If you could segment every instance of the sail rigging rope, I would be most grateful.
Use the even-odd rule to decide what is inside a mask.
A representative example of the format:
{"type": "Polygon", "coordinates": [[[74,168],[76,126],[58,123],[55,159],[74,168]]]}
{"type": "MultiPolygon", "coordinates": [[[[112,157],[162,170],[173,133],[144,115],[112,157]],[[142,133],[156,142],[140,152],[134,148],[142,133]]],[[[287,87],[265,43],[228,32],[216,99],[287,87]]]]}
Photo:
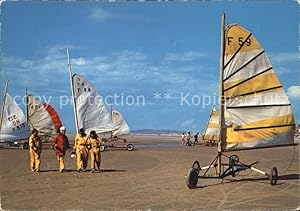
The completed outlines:
{"type": "Polygon", "coordinates": [[[294,151],[292,160],[288,166],[283,172],[278,172],[281,174],[285,174],[288,170],[292,164],[294,160],[296,152],[295,154],[296,150],[296,148],[294,144],[294,151]]]}
{"type": "MultiPolygon", "coordinates": [[[[294,145],[293,149],[294,147],[293,153],[293,157],[291,161],[285,170],[281,172],[279,172],[277,173],[284,174],[289,170],[289,169],[294,161],[296,152],[296,145],[294,145]]],[[[269,169],[273,169],[265,165],[261,165],[269,169]]]]}

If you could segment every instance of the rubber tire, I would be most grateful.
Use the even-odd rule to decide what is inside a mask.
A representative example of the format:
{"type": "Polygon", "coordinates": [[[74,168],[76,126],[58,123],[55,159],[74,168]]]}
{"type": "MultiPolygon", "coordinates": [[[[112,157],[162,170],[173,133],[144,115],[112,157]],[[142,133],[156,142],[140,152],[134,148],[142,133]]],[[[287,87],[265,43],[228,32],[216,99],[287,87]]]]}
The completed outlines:
{"type": "Polygon", "coordinates": [[[269,180],[271,185],[276,185],[277,184],[278,176],[278,172],[276,167],[273,167],[270,172],[269,176],[269,180]]]}
{"type": "Polygon", "coordinates": [[[26,141],[24,144],[23,142],[22,148],[24,149],[28,149],[28,143],[26,141]]]}
{"type": "Polygon", "coordinates": [[[133,151],[134,149],[134,145],[130,144],[129,143],[126,147],[128,151],[133,151]]]}
{"type": "Polygon", "coordinates": [[[197,169],[192,168],[190,169],[189,170],[186,177],[186,184],[189,189],[193,189],[197,187],[198,180],[198,176],[199,172],[197,169]]]}
{"type": "Polygon", "coordinates": [[[200,163],[198,161],[194,161],[193,166],[192,164],[192,168],[197,170],[200,171],[200,163]]]}
{"type": "Polygon", "coordinates": [[[105,150],[105,146],[101,145],[100,148],[100,152],[104,152],[105,150]]]}

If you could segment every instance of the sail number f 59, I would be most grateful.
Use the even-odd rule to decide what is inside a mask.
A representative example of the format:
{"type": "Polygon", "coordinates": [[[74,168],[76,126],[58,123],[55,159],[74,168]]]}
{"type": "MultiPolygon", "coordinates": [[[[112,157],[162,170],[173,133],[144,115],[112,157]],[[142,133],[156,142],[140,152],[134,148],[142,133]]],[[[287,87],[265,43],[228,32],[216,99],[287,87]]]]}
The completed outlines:
{"type": "MultiPolygon", "coordinates": [[[[251,40],[249,37],[246,41],[243,41],[246,39],[243,37],[239,37],[238,36],[237,41],[240,46],[242,46],[244,42],[245,42],[245,45],[250,46],[251,44],[251,40]]],[[[234,43],[234,37],[228,37],[227,39],[227,43],[228,47],[233,41],[234,43]]]]}

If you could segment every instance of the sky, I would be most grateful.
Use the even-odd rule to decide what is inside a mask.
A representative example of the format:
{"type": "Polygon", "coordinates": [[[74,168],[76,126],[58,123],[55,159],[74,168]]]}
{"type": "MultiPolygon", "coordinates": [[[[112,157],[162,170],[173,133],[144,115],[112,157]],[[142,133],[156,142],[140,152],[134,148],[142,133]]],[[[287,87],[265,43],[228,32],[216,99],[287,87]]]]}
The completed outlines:
{"type": "Polygon", "coordinates": [[[27,87],[29,94],[42,97],[43,101],[52,104],[59,114],[64,125],[71,131],[75,130],[73,110],[71,103],[71,93],[67,62],[66,48],[69,48],[73,73],[80,74],[92,83],[98,92],[106,101],[108,111],[112,102],[113,108],[121,112],[132,130],[143,129],[171,129],[198,132],[204,132],[211,106],[217,105],[219,74],[221,18],[223,11],[226,15],[226,24],[237,23],[253,33],[265,50],[282,84],[290,99],[297,124],[300,124],[300,109],[299,26],[299,7],[297,1],[257,1],[173,2],[47,2],[43,1],[27,2],[12,2],[8,1],[1,4],[1,96],[3,92],[5,80],[9,80],[8,92],[13,96],[20,96],[15,98],[23,110],[22,97],[27,87]]]}

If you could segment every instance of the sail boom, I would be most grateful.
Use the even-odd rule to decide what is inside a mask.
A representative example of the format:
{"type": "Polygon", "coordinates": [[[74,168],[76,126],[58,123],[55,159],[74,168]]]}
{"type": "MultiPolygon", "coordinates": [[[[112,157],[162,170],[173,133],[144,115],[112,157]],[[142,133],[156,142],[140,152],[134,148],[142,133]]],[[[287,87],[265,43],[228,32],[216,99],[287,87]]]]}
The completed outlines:
{"type": "Polygon", "coordinates": [[[251,130],[264,129],[274,128],[285,127],[295,126],[295,124],[286,124],[284,125],[280,125],[264,126],[257,127],[247,128],[234,128],[234,131],[251,130]]]}
{"type": "Polygon", "coordinates": [[[224,152],[231,152],[235,151],[233,152],[240,151],[247,151],[261,149],[275,148],[284,147],[297,146],[297,144],[296,143],[292,143],[290,144],[283,144],[271,146],[263,146],[252,148],[244,147],[246,148],[237,148],[225,149],[224,152]]]}
{"type": "Polygon", "coordinates": [[[282,106],[291,106],[291,104],[269,104],[267,105],[256,105],[240,106],[231,106],[229,107],[228,105],[227,109],[237,109],[252,108],[267,107],[282,106]]]}

